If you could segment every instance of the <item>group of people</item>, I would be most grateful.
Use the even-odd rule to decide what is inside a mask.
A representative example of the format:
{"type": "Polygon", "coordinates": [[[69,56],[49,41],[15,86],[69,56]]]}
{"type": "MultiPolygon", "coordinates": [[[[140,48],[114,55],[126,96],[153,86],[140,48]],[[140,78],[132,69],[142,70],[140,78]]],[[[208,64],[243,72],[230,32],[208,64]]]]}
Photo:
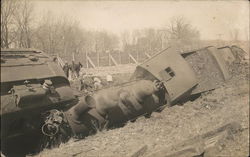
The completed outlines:
{"type": "Polygon", "coordinates": [[[98,90],[104,87],[105,86],[109,86],[113,85],[113,79],[112,75],[108,74],[106,77],[106,81],[102,80],[100,77],[96,76],[95,76],[92,74],[83,74],[79,79],[80,82],[78,90],[80,91],[84,90],[85,91],[98,90]]]}
{"type": "Polygon", "coordinates": [[[86,91],[96,90],[100,89],[104,86],[109,86],[113,84],[113,79],[112,75],[108,74],[106,77],[106,82],[103,82],[100,77],[94,76],[92,75],[94,74],[88,74],[80,71],[83,66],[80,62],[76,64],[73,60],[71,64],[67,64],[69,63],[67,62],[66,61],[63,67],[63,70],[68,79],[71,78],[75,78],[79,80],[79,85],[78,90],[81,91],[83,90],[86,91]]]}
{"type": "Polygon", "coordinates": [[[68,79],[70,76],[70,71],[72,74],[71,78],[72,77],[78,78],[80,73],[81,67],[82,69],[82,64],[80,62],[76,64],[76,62],[75,64],[73,60],[72,62],[69,66],[68,62],[65,62],[64,67],[63,65],[63,70],[65,74],[67,77],[68,79]]]}

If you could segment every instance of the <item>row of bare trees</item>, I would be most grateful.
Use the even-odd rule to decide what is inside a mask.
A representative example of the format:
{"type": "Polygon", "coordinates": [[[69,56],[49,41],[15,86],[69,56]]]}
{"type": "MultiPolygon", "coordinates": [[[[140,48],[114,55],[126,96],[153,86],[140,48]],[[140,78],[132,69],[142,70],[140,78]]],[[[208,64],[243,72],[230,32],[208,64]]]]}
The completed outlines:
{"type": "Polygon", "coordinates": [[[161,50],[171,45],[177,47],[185,45],[189,45],[200,41],[200,35],[198,30],[192,26],[190,24],[184,17],[175,17],[167,24],[160,29],[151,28],[143,29],[138,29],[131,32],[125,30],[120,36],[104,31],[90,31],[83,29],[80,25],[80,23],[67,16],[59,16],[53,15],[50,11],[46,13],[39,19],[34,16],[34,6],[31,0],[1,0],[1,48],[17,47],[20,48],[28,48],[33,47],[44,51],[51,54],[55,54],[58,53],[64,55],[75,53],[75,54],[89,52],[100,52],[112,51],[119,48],[122,45],[123,50],[129,52],[134,51],[138,52],[157,51],[161,50]]]}
{"type": "Polygon", "coordinates": [[[147,29],[135,30],[131,33],[125,31],[122,35],[122,39],[123,45],[125,50],[130,51],[137,51],[141,52],[150,51],[158,51],[166,48],[170,46],[173,47],[184,47],[184,46],[196,44],[197,46],[200,42],[200,35],[199,31],[188,22],[184,17],[179,16],[177,17],[173,17],[170,21],[170,22],[160,29],[148,28],[147,29]]]}
{"type": "Polygon", "coordinates": [[[27,1],[26,0],[21,2],[16,0],[2,0],[1,3],[1,47],[4,48],[8,48],[13,44],[17,45],[19,47],[30,47],[31,45],[31,21],[32,21],[31,17],[31,13],[33,8],[31,4],[27,1]]]}
{"type": "Polygon", "coordinates": [[[43,50],[49,53],[59,53],[66,54],[70,52],[72,53],[89,52],[95,51],[96,52],[102,52],[116,48],[118,44],[118,38],[114,34],[108,33],[105,31],[88,31],[80,27],[79,22],[73,20],[66,16],[57,17],[53,16],[52,17],[49,11],[42,19],[38,25],[35,34],[36,34],[35,38],[36,42],[35,42],[34,46],[43,50]]]}
{"type": "Polygon", "coordinates": [[[103,52],[108,50],[112,50],[118,47],[119,41],[118,37],[114,34],[103,31],[88,31],[80,27],[79,22],[78,22],[67,16],[62,16],[58,17],[50,12],[50,11],[44,14],[41,19],[35,18],[34,13],[34,6],[32,1],[24,0],[1,0],[1,48],[8,48],[12,47],[23,48],[29,48],[34,47],[42,50],[49,53],[60,53],[65,54],[70,53],[89,52],[93,51],[98,52],[103,52]]]}

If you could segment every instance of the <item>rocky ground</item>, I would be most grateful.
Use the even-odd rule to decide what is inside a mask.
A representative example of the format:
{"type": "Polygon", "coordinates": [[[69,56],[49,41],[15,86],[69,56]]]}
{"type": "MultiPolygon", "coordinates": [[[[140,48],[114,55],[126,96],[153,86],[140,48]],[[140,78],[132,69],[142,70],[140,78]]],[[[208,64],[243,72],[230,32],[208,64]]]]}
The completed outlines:
{"type": "Polygon", "coordinates": [[[199,135],[201,135],[209,131],[212,131],[226,124],[233,122],[240,124],[241,128],[232,134],[231,138],[227,138],[224,143],[220,145],[220,149],[218,149],[216,153],[210,154],[210,156],[227,156],[234,157],[249,156],[249,71],[249,63],[242,64],[236,64],[233,69],[234,77],[219,88],[215,90],[204,93],[194,101],[189,101],[181,105],[176,105],[170,108],[167,108],[160,113],[154,113],[151,118],[145,119],[143,116],[133,123],[129,122],[124,127],[98,132],[97,134],[78,141],[74,139],[65,144],[63,144],[58,148],[51,150],[45,150],[36,156],[43,157],[73,157],[77,156],[82,157],[118,157],[165,156],[172,151],[166,152],[170,146],[174,146],[199,135]],[[156,153],[164,151],[161,153],[156,153]]]}

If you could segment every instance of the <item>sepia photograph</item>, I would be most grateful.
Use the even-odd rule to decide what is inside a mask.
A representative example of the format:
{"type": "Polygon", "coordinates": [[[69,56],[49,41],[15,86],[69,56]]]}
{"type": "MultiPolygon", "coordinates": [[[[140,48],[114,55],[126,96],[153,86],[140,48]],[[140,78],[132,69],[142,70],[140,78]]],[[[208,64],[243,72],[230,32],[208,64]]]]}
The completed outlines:
{"type": "Polygon", "coordinates": [[[250,155],[249,134],[249,77],[249,49],[250,5],[249,0],[90,0],[1,0],[1,102],[0,106],[1,134],[1,157],[246,157],[250,155]]]}

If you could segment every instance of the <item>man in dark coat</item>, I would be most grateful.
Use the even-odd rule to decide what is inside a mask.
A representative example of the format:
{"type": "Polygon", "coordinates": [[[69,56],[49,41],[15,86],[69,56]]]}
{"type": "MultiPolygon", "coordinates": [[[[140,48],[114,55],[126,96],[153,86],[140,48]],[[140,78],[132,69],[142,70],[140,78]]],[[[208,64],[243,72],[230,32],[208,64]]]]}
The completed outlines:
{"type": "Polygon", "coordinates": [[[79,77],[79,74],[82,67],[82,65],[79,61],[79,63],[75,65],[75,72],[77,77],[79,77]]]}
{"type": "Polygon", "coordinates": [[[70,69],[72,73],[71,74],[72,79],[77,77],[76,74],[76,70],[75,72],[76,66],[76,65],[74,61],[72,59],[72,64],[69,65],[69,69],[70,69]]]}
{"type": "Polygon", "coordinates": [[[67,62],[66,62],[64,66],[63,65],[63,70],[65,74],[67,77],[68,79],[69,75],[69,70],[70,68],[67,62]]]}

